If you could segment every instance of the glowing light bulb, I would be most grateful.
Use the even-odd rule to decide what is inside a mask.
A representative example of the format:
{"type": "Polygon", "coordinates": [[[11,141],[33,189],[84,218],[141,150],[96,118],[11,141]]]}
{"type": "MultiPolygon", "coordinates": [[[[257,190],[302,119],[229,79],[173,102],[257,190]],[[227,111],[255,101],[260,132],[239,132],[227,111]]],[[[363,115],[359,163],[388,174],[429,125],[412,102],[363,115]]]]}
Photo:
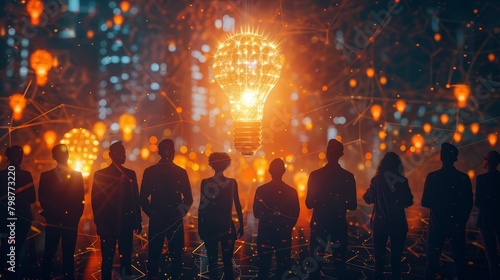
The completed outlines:
{"type": "Polygon", "coordinates": [[[26,6],[27,11],[30,15],[31,19],[31,23],[33,26],[37,26],[40,22],[40,17],[43,12],[44,8],[44,3],[40,0],[29,0],[26,6]]]}
{"type": "Polygon", "coordinates": [[[498,135],[494,133],[489,133],[487,137],[487,141],[489,142],[490,146],[494,147],[496,144],[498,139],[498,135]]]}
{"type": "Polygon", "coordinates": [[[99,142],[94,134],[88,130],[81,128],[74,128],[65,134],[63,138],[59,143],[64,144],[68,147],[69,153],[68,165],[73,169],[82,172],[83,177],[86,178],[90,175],[92,166],[94,162],[97,158],[98,152],[99,142]]]}
{"type": "Polygon", "coordinates": [[[423,129],[426,134],[430,133],[432,129],[432,128],[431,124],[427,123],[426,122],[423,126],[423,129]]]}
{"type": "Polygon", "coordinates": [[[47,81],[48,72],[52,67],[54,63],[54,60],[52,56],[48,51],[44,50],[36,50],[31,56],[30,61],[31,67],[35,70],[37,79],[37,84],[41,86],[45,85],[47,81]]]}
{"type": "Polygon", "coordinates": [[[9,104],[11,108],[13,111],[13,119],[16,120],[21,120],[23,111],[27,104],[27,101],[22,94],[17,93],[12,95],[9,98],[9,104]]]}
{"type": "Polygon", "coordinates": [[[126,113],[122,114],[119,118],[119,124],[122,130],[123,134],[123,140],[127,142],[131,140],[133,131],[135,129],[136,125],[136,119],[133,115],[126,113]]]}
{"type": "Polygon", "coordinates": [[[405,101],[400,99],[400,100],[397,101],[395,105],[396,106],[396,110],[401,114],[405,111],[406,107],[406,103],[405,101]]]}
{"type": "Polygon", "coordinates": [[[52,130],[47,130],[43,135],[43,137],[47,146],[49,149],[53,147],[56,139],[57,137],[57,133],[52,130]]]}
{"type": "Polygon", "coordinates": [[[415,148],[417,152],[420,152],[422,147],[423,147],[424,142],[424,138],[423,136],[419,134],[414,134],[411,139],[412,143],[415,148]]]}
{"type": "Polygon", "coordinates": [[[459,84],[454,86],[454,94],[457,100],[459,108],[465,108],[467,104],[467,100],[470,94],[470,87],[467,85],[463,84],[459,84]]]}
{"type": "Polygon", "coordinates": [[[261,126],[264,104],[268,95],[279,79],[282,66],[282,59],[276,45],[267,38],[259,34],[248,32],[243,32],[232,36],[220,44],[213,58],[213,70],[215,79],[229,99],[234,125],[234,147],[245,156],[252,156],[261,146],[261,126]]]}
{"type": "Polygon", "coordinates": [[[371,107],[370,111],[372,115],[374,121],[378,121],[380,118],[382,111],[382,107],[380,105],[376,104],[375,104],[371,107]]]}
{"type": "Polygon", "coordinates": [[[471,132],[475,135],[479,132],[480,126],[478,123],[472,123],[470,126],[470,128],[471,132]]]}

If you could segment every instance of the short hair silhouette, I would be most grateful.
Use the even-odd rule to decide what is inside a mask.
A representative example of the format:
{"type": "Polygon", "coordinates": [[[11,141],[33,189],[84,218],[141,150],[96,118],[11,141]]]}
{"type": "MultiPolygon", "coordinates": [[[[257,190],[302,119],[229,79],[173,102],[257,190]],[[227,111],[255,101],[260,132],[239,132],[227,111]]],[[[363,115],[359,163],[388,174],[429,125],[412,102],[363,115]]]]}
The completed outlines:
{"type": "Polygon", "coordinates": [[[64,144],[56,144],[52,149],[52,155],[53,159],[57,161],[59,163],[66,163],[67,161],[69,156],[69,152],[67,146],[64,144]]]}
{"type": "Polygon", "coordinates": [[[277,158],[272,161],[271,162],[269,168],[269,172],[273,177],[278,176],[282,176],[284,173],[286,169],[285,166],[285,164],[282,159],[278,158],[277,158]]]}
{"type": "Polygon", "coordinates": [[[447,142],[443,142],[441,146],[440,158],[443,163],[452,163],[458,160],[458,149],[453,145],[447,142]]]}
{"type": "Polygon", "coordinates": [[[172,139],[163,139],[158,145],[159,153],[163,153],[165,151],[173,151],[174,149],[174,143],[172,139]]]}
{"type": "Polygon", "coordinates": [[[338,160],[344,153],[343,154],[344,147],[342,143],[335,139],[330,139],[327,146],[327,159],[328,161],[333,160],[338,160]]]}
{"type": "Polygon", "coordinates": [[[123,149],[120,148],[124,148],[124,147],[122,143],[122,141],[117,141],[110,145],[109,149],[110,153],[114,153],[119,152],[123,149]]]}
{"type": "Polygon", "coordinates": [[[20,164],[22,162],[23,154],[23,148],[17,145],[12,145],[14,146],[8,147],[5,151],[5,155],[10,163],[16,165],[16,164],[20,164]]]}
{"type": "Polygon", "coordinates": [[[219,171],[224,170],[230,165],[231,161],[231,159],[227,153],[219,152],[215,152],[210,154],[208,161],[209,165],[216,171],[219,171]]]}
{"type": "Polygon", "coordinates": [[[498,166],[496,165],[500,164],[500,155],[497,151],[493,150],[491,151],[490,151],[485,155],[484,159],[488,161],[488,164],[492,166],[498,166]]]}

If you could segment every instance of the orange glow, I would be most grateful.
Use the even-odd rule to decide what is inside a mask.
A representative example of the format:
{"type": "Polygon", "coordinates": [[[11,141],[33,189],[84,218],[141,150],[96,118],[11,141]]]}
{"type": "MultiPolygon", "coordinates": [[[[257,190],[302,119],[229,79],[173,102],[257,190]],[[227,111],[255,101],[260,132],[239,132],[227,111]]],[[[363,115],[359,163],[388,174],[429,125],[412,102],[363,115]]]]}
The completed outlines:
{"type": "Polygon", "coordinates": [[[381,76],[379,80],[381,85],[386,85],[387,83],[387,78],[385,76],[381,76]]]}
{"type": "Polygon", "coordinates": [[[432,127],[429,123],[425,123],[423,126],[423,129],[426,134],[430,133],[432,128],[432,127]]]}
{"type": "Polygon", "coordinates": [[[29,14],[31,18],[31,23],[33,26],[37,26],[40,22],[40,17],[43,12],[44,8],[44,3],[40,0],[29,0],[26,6],[26,9],[29,14]]]}
{"type": "Polygon", "coordinates": [[[386,137],[386,132],[384,130],[380,130],[382,131],[379,131],[378,135],[379,139],[384,140],[386,137]]]}
{"type": "Polygon", "coordinates": [[[176,112],[180,114],[180,112],[181,114],[183,110],[182,107],[176,107],[176,112]]]}
{"type": "Polygon", "coordinates": [[[13,111],[13,119],[17,121],[21,119],[23,111],[27,104],[27,102],[25,98],[24,98],[22,94],[17,93],[12,95],[9,98],[9,104],[11,108],[13,111]]]}
{"type": "Polygon", "coordinates": [[[395,103],[396,109],[401,115],[405,110],[406,108],[406,103],[405,101],[400,99],[401,100],[399,100],[395,103]]]}
{"type": "Polygon", "coordinates": [[[87,38],[91,39],[92,38],[94,37],[94,31],[92,30],[88,30],[86,34],[87,38]]]}
{"type": "Polygon", "coordinates": [[[293,180],[294,184],[298,190],[299,196],[304,196],[305,194],[307,184],[308,180],[308,175],[307,173],[303,171],[300,171],[294,174],[293,180]]]}
{"type": "Polygon", "coordinates": [[[366,70],[366,74],[368,78],[373,78],[375,73],[375,70],[372,68],[367,68],[366,70]]]}
{"type": "Polygon", "coordinates": [[[63,138],[59,143],[64,144],[68,147],[69,153],[68,165],[73,169],[82,172],[83,177],[86,178],[90,175],[92,166],[94,162],[97,158],[99,145],[96,135],[88,130],[81,128],[75,128],[64,134],[63,138]]]}
{"type": "Polygon", "coordinates": [[[468,170],[467,173],[470,179],[472,180],[475,176],[475,171],[473,170],[468,170]]]}
{"type": "Polygon", "coordinates": [[[382,107],[380,105],[376,104],[373,104],[370,110],[374,121],[378,121],[380,118],[382,111],[382,107]]]}
{"type": "Polygon", "coordinates": [[[369,152],[368,151],[365,155],[365,158],[368,160],[372,159],[372,154],[369,152]]]}
{"type": "Polygon", "coordinates": [[[453,136],[453,140],[457,143],[461,141],[462,137],[462,134],[458,132],[455,132],[453,136]]]}
{"type": "Polygon", "coordinates": [[[434,39],[437,43],[438,42],[441,40],[441,34],[437,33],[435,34],[434,35],[434,39]]]}
{"type": "Polygon", "coordinates": [[[113,23],[116,25],[121,26],[123,24],[124,20],[123,16],[120,14],[116,14],[118,15],[114,15],[113,19],[113,23]]]}
{"type": "Polygon", "coordinates": [[[443,125],[447,124],[449,120],[449,116],[445,113],[444,113],[440,116],[440,120],[443,125]]]}
{"type": "Polygon", "coordinates": [[[27,156],[31,153],[31,146],[28,144],[24,144],[26,145],[22,145],[24,146],[22,147],[24,155],[27,156]]]}
{"type": "Polygon", "coordinates": [[[458,106],[461,108],[465,108],[467,103],[467,100],[470,94],[470,88],[468,85],[462,84],[458,84],[460,85],[455,85],[454,90],[454,95],[458,102],[458,106]]]}
{"type": "Polygon", "coordinates": [[[323,85],[321,89],[322,89],[322,91],[326,92],[328,90],[328,86],[324,85],[323,85]]]}
{"type": "Polygon", "coordinates": [[[35,71],[37,79],[37,85],[43,86],[47,83],[48,77],[47,79],[48,71],[53,67],[54,60],[52,56],[48,51],[44,50],[37,50],[32,53],[30,61],[31,66],[35,71]]]}
{"type": "Polygon", "coordinates": [[[147,148],[142,148],[140,152],[140,155],[143,160],[147,160],[148,159],[150,154],[150,150],[147,148]]]}
{"type": "Polygon", "coordinates": [[[55,141],[57,137],[57,134],[52,130],[47,130],[43,135],[44,140],[48,148],[51,149],[54,145],[55,141]]]}
{"type": "Polygon", "coordinates": [[[127,1],[122,1],[120,4],[120,8],[122,11],[122,12],[126,13],[125,12],[129,11],[130,7],[130,3],[127,1]]]}
{"type": "Polygon", "coordinates": [[[381,151],[382,149],[382,151],[386,150],[387,146],[385,143],[380,143],[379,147],[381,151]]]}
{"type": "Polygon", "coordinates": [[[157,152],[158,150],[158,149],[157,145],[156,145],[153,144],[149,146],[149,150],[152,152],[157,152]]]}
{"type": "Polygon", "coordinates": [[[472,123],[470,126],[470,128],[471,132],[475,135],[479,132],[480,126],[478,123],[472,123]]]}
{"type": "Polygon", "coordinates": [[[490,146],[494,147],[496,144],[498,139],[498,135],[494,133],[490,133],[489,135],[488,133],[487,139],[490,145],[490,146]]]}
{"type": "Polygon", "coordinates": [[[424,142],[424,138],[423,136],[419,134],[414,134],[411,139],[412,143],[415,148],[417,152],[420,152],[422,147],[423,147],[424,142]]]}
{"type": "Polygon", "coordinates": [[[357,82],[356,79],[350,79],[349,82],[350,87],[352,87],[353,88],[357,86],[357,82]]]}
{"type": "Polygon", "coordinates": [[[457,131],[461,133],[463,133],[465,129],[465,126],[462,124],[458,124],[457,127],[457,131]]]}
{"type": "Polygon", "coordinates": [[[130,114],[127,113],[123,114],[119,117],[119,124],[122,130],[123,134],[123,140],[127,142],[131,140],[133,131],[135,129],[136,125],[136,120],[134,116],[130,114]]]}
{"type": "Polygon", "coordinates": [[[158,142],[158,138],[156,136],[152,136],[149,138],[149,142],[152,144],[156,144],[158,142]]]}
{"type": "Polygon", "coordinates": [[[494,53],[490,53],[489,55],[488,53],[488,59],[490,62],[494,62],[496,58],[496,57],[494,53]]]}
{"type": "Polygon", "coordinates": [[[93,125],[93,129],[92,129],[94,133],[97,137],[98,140],[102,140],[106,132],[107,128],[105,123],[101,121],[98,121],[93,125]]]}

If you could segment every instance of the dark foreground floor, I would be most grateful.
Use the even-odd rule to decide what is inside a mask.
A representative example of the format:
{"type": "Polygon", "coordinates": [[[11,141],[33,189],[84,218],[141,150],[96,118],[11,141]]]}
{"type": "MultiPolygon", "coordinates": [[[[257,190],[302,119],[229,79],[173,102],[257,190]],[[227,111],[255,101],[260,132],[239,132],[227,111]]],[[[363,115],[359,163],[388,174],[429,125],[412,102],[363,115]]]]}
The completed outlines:
{"type": "MultiPolygon", "coordinates": [[[[361,209],[348,217],[350,225],[349,258],[347,264],[349,279],[372,279],[373,263],[372,254],[372,246],[367,224],[359,224],[357,220],[367,221],[362,215],[370,213],[371,209],[361,209]]],[[[407,247],[403,254],[402,266],[403,270],[403,279],[423,279],[423,275],[425,263],[425,240],[427,224],[425,219],[419,218],[422,213],[412,213],[413,220],[409,220],[410,232],[406,243],[407,247]]],[[[76,264],[78,279],[100,279],[100,256],[98,235],[93,234],[87,234],[83,232],[95,232],[92,228],[92,222],[82,222],[76,252],[76,264]]],[[[235,248],[234,261],[235,277],[242,279],[251,279],[256,277],[258,271],[255,241],[257,224],[256,220],[247,219],[245,237],[238,241],[235,248]]],[[[185,234],[186,248],[184,262],[183,279],[208,279],[205,267],[207,262],[204,249],[195,229],[196,221],[188,217],[185,222],[186,230],[185,234]]],[[[22,261],[24,279],[39,279],[40,268],[39,266],[43,248],[44,229],[35,223],[22,261]]],[[[467,234],[467,258],[470,279],[488,279],[486,261],[478,232],[471,226],[467,234]]],[[[303,279],[307,277],[305,270],[305,260],[308,256],[308,243],[309,229],[306,220],[296,227],[292,251],[295,275],[278,279],[303,279]]],[[[144,233],[134,239],[133,269],[134,279],[145,279],[147,256],[147,238],[144,233]]],[[[448,244],[442,254],[439,274],[442,279],[452,279],[456,276],[448,244]]],[[[327,261],[324,271],[324,279],[335,279],[335,270],[333,264],[327,261]]],[[[55,275],[54,279],[64,279],[61,275],[61,256],[59,251],[54,265],[55,275]]],[[[165,253],[165,260],[162,264],[164,274],[163,278],[167,279],[169,262],[165,253]]],[[[115,260],[115,272],[118,278],[119,263],[116,255],[115,260]]],[[[387,273],[385,278],[389,279],[391,274],[387,273]]],[[[222,278],[222,266],[219,272],[222,278]]],[[[143,232],[148,232],[146,226],[143,232]]]]}

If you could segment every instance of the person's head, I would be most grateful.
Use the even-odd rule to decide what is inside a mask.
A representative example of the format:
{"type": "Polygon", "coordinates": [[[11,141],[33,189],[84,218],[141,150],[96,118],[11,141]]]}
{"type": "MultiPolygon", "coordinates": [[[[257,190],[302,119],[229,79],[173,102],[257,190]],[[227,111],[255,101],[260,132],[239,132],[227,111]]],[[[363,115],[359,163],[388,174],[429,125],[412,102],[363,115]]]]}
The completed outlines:
{"type": "Polygon", "coordinates": [[[228,168],[231,162],[231,159],[227,153],[219,152],[215,152],[210,154],[208,161],[209,165],[217,172],[223,171],[228,168]]]}
{"type": "Polygon", "coordinates": [[[270,164],[269,168],[269,172],[271,175],[273,179],[281,179],[286,170],[285,165],[285,164],[282,159],[276,158],[270,164]]]}
{"type": "Polygon", "coordinates": [[[392,172],[398,175],[403,176],[404,176],[404,169],[400,156],[393,152],[387,152],[382,159],[379,164],[377,170],[377,174],[384,174],[387,172],[392,172]]]}
{"type": "Polygon", "coordinates": [[[486,169],[490,169],[492,170],[496,169],[500,162],[500,155],[497,151],[493,150],[491,150],[485,155],[484,160],[484,166],[486,169]]]}
{"type": "Polygon", "coordinates": [[[120,165],[125,163],[126,157],[125,147],[123,146],[122,141],[118,141],[109,146],[109,155],[112,160],[112,162],[116,164],[120,164],[120,165]]]}
{"type": "Polygon", "coordinates": [[[5,157],[6,155],[8,162],[9,160],[9,164],[14,166],[18,166],[22,163],[23,157],[23,151],[22,147],[15,145],[14,146],[8,147],[5,151],[5,157]]]}
{"type": "Polygon", "coordinates": [[[443,163],[446,164],[452,164],[457,161],[458,157],[458,149],[453,145],[447,142],[443,142],[441,146],[440,158],[443,163]]]}
{"type": "Polygon", "coordinates": [[[326,154],[328,162],[336,162],[342,157],[344,153],[343,154],[344,147],[342,143],[335,139],[330,139],[328,143],[327,150],[326,154]]]}
{"type": "Polygon", "coordinates": [[[57,163],[65,165],[67,165],[68,160],[69,156],[69,152],[67,146],[64,144],[56,144],[52,149],[52,158],[57,161],[57,163]]]}
{"type": "Polygon", "coordinates": [[[173,160],[174,155],[175,153],[174,144],[173,140],[169,139],[163,139],[158,145],[158,152],[160,156],[162,159],[166,159],[173,160]]]}

